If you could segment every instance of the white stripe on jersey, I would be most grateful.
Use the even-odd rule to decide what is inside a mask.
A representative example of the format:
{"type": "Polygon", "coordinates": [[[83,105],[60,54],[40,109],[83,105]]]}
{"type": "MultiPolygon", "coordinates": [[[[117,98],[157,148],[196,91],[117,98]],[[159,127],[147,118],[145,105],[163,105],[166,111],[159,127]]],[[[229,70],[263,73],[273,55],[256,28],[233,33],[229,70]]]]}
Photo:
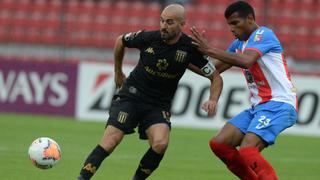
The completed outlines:
{"type": "Polygon", "coordinates": [[[285,59],[283,59],[283,55],[280,53],[274,53],[271,52],[267,53],[263,56],[257,61],[259,65],[262,70],[264,75],[268,82],[271,89],[272,96],[271,100],[289,103],[290,104],[294,106],[296,109],[296,104],[297,100],[296,95],[295,88],[293,84],[290,79],[289,75],[287,73],[287,68],[285,63],[285,59]]]}

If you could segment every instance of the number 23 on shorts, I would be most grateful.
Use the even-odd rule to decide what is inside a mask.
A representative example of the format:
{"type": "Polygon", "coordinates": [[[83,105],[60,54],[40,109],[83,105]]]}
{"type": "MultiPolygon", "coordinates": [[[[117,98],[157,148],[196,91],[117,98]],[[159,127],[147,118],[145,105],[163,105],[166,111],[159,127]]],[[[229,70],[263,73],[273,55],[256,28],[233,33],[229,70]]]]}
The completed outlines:
{"type": "Polygon", "coordinates": [[[267,118],[267,117],[263,115],[261,116],[260,116],[259,120],[258,118],[259,124],[254,128],[258,129],[261,129],[267,127],[270,123],[271,119],[267,118]]]}

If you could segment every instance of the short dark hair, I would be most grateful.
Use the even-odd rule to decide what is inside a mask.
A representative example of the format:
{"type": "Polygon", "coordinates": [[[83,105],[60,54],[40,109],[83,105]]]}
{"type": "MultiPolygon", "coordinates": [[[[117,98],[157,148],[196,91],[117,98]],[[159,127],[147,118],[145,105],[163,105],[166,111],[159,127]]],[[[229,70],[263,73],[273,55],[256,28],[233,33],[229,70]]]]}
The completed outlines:
{"type": "Polygon", "coordinates": [[[242,17],[246,17],[251,14],[255,20],[255,15],[253,7],[248,3],[244,1],[238,1],[229,5],[226,9],[224,14],[226,19],[228,19],[233,13],[238,12],[239,16],[242,17]]]}

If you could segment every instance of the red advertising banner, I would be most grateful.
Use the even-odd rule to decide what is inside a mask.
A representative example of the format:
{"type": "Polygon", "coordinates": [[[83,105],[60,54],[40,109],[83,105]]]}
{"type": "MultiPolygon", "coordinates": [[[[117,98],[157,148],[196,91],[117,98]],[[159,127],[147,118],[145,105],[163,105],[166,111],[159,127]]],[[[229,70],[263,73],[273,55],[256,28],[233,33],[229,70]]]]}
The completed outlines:
{"type": "Polygon", "coordinates": [[[48,61],[43,62],[37,61],[25,61],[1,60],[0,58],[0,112],[16,112],[38,114],[63,115],[64,116],[74,116],[75,112],[75,100],[78,65],[73,63],[52,62],[48,61]]]}

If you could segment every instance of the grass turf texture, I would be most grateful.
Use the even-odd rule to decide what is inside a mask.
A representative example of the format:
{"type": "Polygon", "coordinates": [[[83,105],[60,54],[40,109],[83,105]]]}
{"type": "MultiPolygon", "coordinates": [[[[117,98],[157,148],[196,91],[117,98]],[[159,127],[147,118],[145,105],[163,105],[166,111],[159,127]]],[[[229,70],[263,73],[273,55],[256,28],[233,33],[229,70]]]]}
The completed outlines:
{"type": "MultiPolygon", "coordinates": [[[[84,160],[93,147],[100,141],[104,128],[104,123],[90,122],[78,122],[70,118],[27,115],[5,114],[0,114],[0,179],[11,180],[24,180],[28,179],[39,180],[68,180],[76,178],[84,160]],[[50,137],[58,142],[62,150],[62,158],[56,166],[48,170],[40,170],[33,166],[28,158],[27,151],[29,146],[34,139],[44,136],[50,137]]],[[[217,158],[212,155],[208,145],[208,141],[216,132],[208,130],[177,128],[173,128],[171,135],[170,144],[166,154],[158,169],[152,175],[149,180],[210,180],[214,179],[223,180],[232,180],[237,178],[233,176],[217,158]]],[[[266,149],[263,153],[267,159],[271,162],[276,170],[280,180],[316,180],[320,179],[320,138],[281,135],[278,139],[275,146],[266,149]]],[[[138,140],[137,133],[132,135],[126,136],[122,142],[110,157],[106,159],[93,179],[127,180],[131,179],[140,159],[148,148],[147,141],[138,140]]]]}

